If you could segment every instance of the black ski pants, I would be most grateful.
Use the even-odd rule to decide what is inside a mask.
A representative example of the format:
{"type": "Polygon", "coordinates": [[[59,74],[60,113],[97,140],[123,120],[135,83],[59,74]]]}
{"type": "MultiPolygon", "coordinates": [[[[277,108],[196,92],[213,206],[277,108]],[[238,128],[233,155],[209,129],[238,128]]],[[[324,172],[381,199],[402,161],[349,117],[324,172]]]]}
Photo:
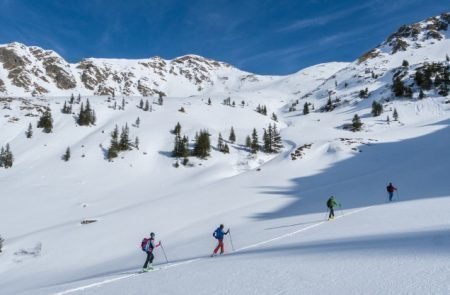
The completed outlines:
{"type": "Polygon", "coordinates": [[[330,213],[329,214],[329,218],[331,218],[335,216],[334,212],[334,208],[332,207],[330,208],[329,209],[330,213]]]}
{"type": "Polygon", "coordinates": [[[145,252],[147,253],[147,257],[144,266],[143,264],[143,268],[147,268],[147,267],[149,263],[151,264],[153,262],[154,256],[152,252],[153,251],[147,251],[149,252],[145,252]]]}

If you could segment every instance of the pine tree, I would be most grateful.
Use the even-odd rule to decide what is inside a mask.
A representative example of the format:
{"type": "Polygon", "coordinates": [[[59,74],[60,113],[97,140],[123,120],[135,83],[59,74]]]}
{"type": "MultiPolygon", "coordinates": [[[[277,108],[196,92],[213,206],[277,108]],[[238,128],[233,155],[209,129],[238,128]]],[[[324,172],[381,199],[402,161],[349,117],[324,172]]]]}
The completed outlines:
{"type": "Polygon", "coordinates": [[[412,90],[408,87],[405,86],[403,81],[401,80],[400,76],[397,76],[394,80],[392,87],[392,91],[394,92],[395,96],[399,97],[403,96],[406,97],[411,97],[412,95],[412,90]]]}
{"type": "Polygon", "coordinates": [[[220,132],[218,138],[217,149],[222,152],[223,152],[224,146],[224,144],[223,139],[221,134],[220,132]]]}
{"type": "Polygon", "coordinates": [[[258,151],[260,147],[259,146],[259,142],[257,132],[255,128],[254,127],[252,134],[251,142],[250,146],[251,152],[252,154],[256,154],[258,151]]]}
{"type": "Polygon", "coordinates": [[[272,151],[272,127],[270,123],[267,131],[264,127],[263,132],[263,151],[266,153],[271,153],[272,151]]]}
{"type": "Polygon", "coordinates": [[[425,95],[422,89],[420,89],[419,95],[419,99],[424,99],[425,97],[425,95]]]}
{"type": "Polygon", "coordinates": [[[146,100],[145,105],[143,110],[145,111],[149,111],[149,104],[148,100],[146,100]]]}
{"type": "Polygon", "coordinates": [[[139,146],[140,142],[138,137],[136,136],[134,143],[134,147],[138,150],[139,150],[139,146]]]}
{"type": "Polygon", "coordinates": [[[113,109],[116,110],[117,108],[117,103],[118,102],[114,101],[113,109]]]}
{"type": "Polygon", "coordinates": [[[27,131],[26,130],[25,134],[27,138],[32,138],[33,132],[32,128],[32,124],[30,123],[29,123],[27,131]]]}
{"type": "Polygon", "coordinates": [[[80,103],[81,101],[81,96],[82,95],[78,94],[77,101],[77,103],[80,103]]]}
{"type": "Polygon", "coordinates": [[[128,124],[126,124],[122,129],[120,136],[119,145],[119,150],[121,151],[125,151],[130,150],[129,130],[128,124]]]}
{"type": "Polygon", "coordinates": [[[383,112],[383,108],[382,104],[375,101],[373,101],[372,106],[372,110],[371,112],[374,117],[380,116],[383,112]]]}
{"type": "Polygon", "coordinates": [[[230,131],[229,138],[228,138],[230,142],[234,143],[236,141],[236,137],[235,132],[233,127],[231,127],[230,131]]]}
{"type": "Polygon", "coordinates": [[[207,130],[201,130],[196,139],[196,142],[194,148],[194,155],[200,158],[205,158],[209,156],[209,152],[211,148],[210,143],[210,135],[207,130]]]}
{"type": "Polygon", "coordinates": [[[84,104],[82,102],[80,108],[80,109],[78,117],[78,123],[81,127],[82,126],[86,124],[86,119],[85,117],[86,113],[84,108],[84,104]]]}
{"type": "Polygon", "coordinates": [[[362,123],[359,116],[356,114],[355,114],[352,120],[352,131],[360,131],[363,124],[362,123]]]}
{"type": "Polygon", "coordinates": [[[71,105],[74,103],[75,99],[73,92],[70,97],[69,102],[71,105]]]}
{"type": "Polygon", "coordinates": [[[275,113],[272,113],[272,121],[273,119],[276,123],[278,120],[278,119],[275,113]]]}
{"type": "Polygon", "coordinates": [[[176,126],[174,128],[173,133],[177,135],[180,135],[181,133],[181,126],[179,122],[177,122],[176,126]]]}
{"type": "Polygon", "coordinates": [[[93,110],[91,111],[90,124],[95,125],[97,119],[96,115],[95,110],[93,110]]]}
{"type": "Polygon", "coordinates": [[[407,60],[403,60],[402,65],[402,67],[408,67],[409,66],[409,62],[407,60]]]}
{"type": "Polygon", "coordinates": [[[252,140],[251,142],[251,137],[249,136],[246,137],[245,145],[247,148],[251,148],[251,144],[252,140]]]}
{"type": "Polygon", "coordinates": [[[66,101],[65,100],[62,110],[60,111],[65,114],[71,114],[72,112],[72,106],[69,104],[68,106],[66,101]]]}
{"type": "Polygon", "coordinates": [[[272,151],[276,153],[278,153],[283,147],[281,135],[277,128],[276,124],[274,124],[272,130],[272,151]]]}
{"type": "Polygon", "coordinates": [[[448,54],[446,54],[446,61],[449,62],[450,62],[450,58],[448,54]]]}
{"type": "Polygon", "coordinates": [[[37,124],[38,129],[39,128],[43,128],[43,132],[47,133],[51,133],[53,128],[53,121],[50,109],[48,108],[47,108],[42,115],[39,120],[37,124]]]}
{"type": "Polygon", "coordinates": [[[210,98],[208,98],[208,105],[212,105],[210,104],[212,103],[210,98]]]}
{"type": "Polygon", "coordinates": [[[303,108],[303,114],[306,115],[310,113],[309,109],[309,105],[306,101],[303,108]]]}
{"type": "Polygon", "coordinates": [[[71,152],[70,147],[67,147],[67,148],[65,152],[62,157],[63,160],[67,162],[68,161],[69,161],[71,156],[71,152]]]}
{"type": "Polygon", "coordinates": [[[226,143],[223,148],[223,153],[228,154],[230,152],[229,147],[226,143]]]}
{"type": "Polygon", "coordinates": [[[163,104],[163,97],[161,94],[158,99],[158,104],[162,106],[163,104]]]}
{"type": "Polygon", "coordinates": [[[123,97],[121,104],[122,111],[123,110],[125,110],[125,103],[126,105],[125,100],[123,97]]]}
{"type": "Polygon", "coordinates": [[[119,143],[118,138],[119,140],[119,134],[118,127],[116,124],[115,128],[111,134],[111,139],[110,146],[108,150],[107,155],[108,160],[112,160],[112,159],[117,157],[118,156],[119,148],[119,143]]]}
{"type": "Polygon", "coordinates": [[[332,97],[329,97],[326,105],[325,106],[325,111],[329,112],[333,110],[334,109],[333,104],[331,98],[332,97]]]}
{"type": "Polygon", "coordinates": [[[7,143],[5,148],[2,147],[0,151],[0,167],[9,168],[13,166],[14,158],[14,157],[9,144],[8,145],[7,143]]]}
{"type": "Polygon", "coordinates": [[[141,99],[139,104],[139,108],[142,109],[144,108],[144,104],[143,99],[141,99]]]}
{"type": "Polygon", "coordinates": [[[390,118],[391,117],[387,116],[386,121],[389,125],[390,123],[390,118]]]}
{"type": "Polygon", "coordinates": [[[135,122],[135,125],[138,129],[140,126],[140,119],[138,116],[135,122]]]}
{"type": "Polygon", "coordinates": [[[394,108],[393,117],[394,120],[397,121],[398,121],[399,117],[399,115],[396,109],[397,108],[394,108]]]}

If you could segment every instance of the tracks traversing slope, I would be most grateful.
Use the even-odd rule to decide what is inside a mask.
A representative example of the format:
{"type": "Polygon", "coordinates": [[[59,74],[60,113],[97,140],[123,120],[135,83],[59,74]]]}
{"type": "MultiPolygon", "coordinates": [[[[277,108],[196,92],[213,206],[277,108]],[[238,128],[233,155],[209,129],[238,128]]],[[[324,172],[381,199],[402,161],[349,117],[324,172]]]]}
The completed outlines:
{"type": "MultiPolygon", "coordinates": [[[[231,255],[234,253],[244,251],[253,248],[258,247],[278,241],[287,238],[294,236],[298,234],[312,229],[327,223],[327,221],[321,221],[300,229],[277,237],[253,244],[236,249],[237,250],[224,255],[231,255]]],[[[105,280],[98,282],[56,293],[53,295],[62,295],[69,294],[100,286],[122,280],[139,275],[139,273],[133,273],[114,278],[105,280]]],[[[200,257],[181,262],[164,265],[160,267],[156,267],[153,271],[159,271],[177,267],[208,259],[205,257],[200,257]]],[[[370,206],[361,208],[336,216],[336,219],[338,219],[352,215],[366,210],[372,207],[370,206]]]]}

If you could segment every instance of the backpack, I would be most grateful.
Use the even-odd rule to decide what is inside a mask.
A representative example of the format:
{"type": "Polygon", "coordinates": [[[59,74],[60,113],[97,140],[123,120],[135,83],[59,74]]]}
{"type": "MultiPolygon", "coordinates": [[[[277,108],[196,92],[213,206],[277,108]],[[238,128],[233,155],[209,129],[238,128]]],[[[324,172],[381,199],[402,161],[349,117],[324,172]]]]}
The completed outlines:
{"type": "Polygon", "coordinates": [[[328,208],[332,208],[333,204],[333,200],[331,198],[329,199],[328,200],[326,204],[328,208]]]}
{"type": "Polygon", "coordinates": [[[146,238],[144,238],[141,243],[141,247],[142,251],[147,252],[149,247],[148,245],[150,241],[150,239],[146,238]]]}

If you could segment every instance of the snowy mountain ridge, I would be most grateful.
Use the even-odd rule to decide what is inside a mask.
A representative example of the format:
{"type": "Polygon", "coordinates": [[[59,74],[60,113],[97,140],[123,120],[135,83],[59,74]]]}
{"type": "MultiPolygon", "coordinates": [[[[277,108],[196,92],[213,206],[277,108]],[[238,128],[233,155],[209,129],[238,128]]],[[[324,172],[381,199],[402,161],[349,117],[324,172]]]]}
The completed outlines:
{"type": "MultiPolygon", "coordinates": [[[[0,96],[60,96],[73,94],[91,95],[154,96],[158,97],[173,96],[187,96],[211,93],[226,93],[267,86],[272,82],[283,80],[290,77],[265,76],[257,75],[239,70],[226,63],[212,60],[196,55],[186,55],[170,60],[165,60],[159,57],[132,60],[124,59],[114,59],[92,58],[85,59],[75,64],[70,64],[54,51],[44,49],[34,46],[28,47],[18,42],[0,46],[0,96]]],[[[337,67],[338,63],[330,63],[330,67],[337,67]]]]}

